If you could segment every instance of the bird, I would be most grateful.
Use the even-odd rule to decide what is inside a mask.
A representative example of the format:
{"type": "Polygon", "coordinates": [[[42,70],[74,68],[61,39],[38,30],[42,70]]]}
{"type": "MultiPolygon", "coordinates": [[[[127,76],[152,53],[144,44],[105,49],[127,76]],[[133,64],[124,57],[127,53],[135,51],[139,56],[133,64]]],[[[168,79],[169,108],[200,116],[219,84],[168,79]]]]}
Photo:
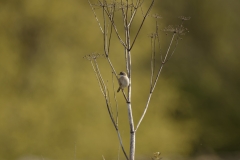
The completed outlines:
{"type": "Polygon", "coordinates": [[[124,89],[124,88],[129,86],[129,79],[126,73],[124,72],[120,72],[118,80],[119,83],[119,87],[117,91],[118,92],[121,90],[119,89],[124,89]]]}

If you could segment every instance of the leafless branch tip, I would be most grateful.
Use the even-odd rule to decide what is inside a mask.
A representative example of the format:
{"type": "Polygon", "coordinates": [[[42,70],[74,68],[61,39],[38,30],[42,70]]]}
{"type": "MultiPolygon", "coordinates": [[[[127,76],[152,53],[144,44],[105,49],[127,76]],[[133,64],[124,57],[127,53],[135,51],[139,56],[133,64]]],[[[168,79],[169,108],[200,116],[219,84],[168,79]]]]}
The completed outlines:
{"type": "Polygon", "coordinates": [[[187,28],[186,28],[182,25],[172,26],[174,25],[170,25],[166,27],[162,30],[165,32],[170,32],[181,35],[184,35],[189,32],[187,28]]]}
{"type": "Polygon", "coordinates": [[[96,53],[90,53],[92,54],[85,55],[83,58],[88,60],[91,61],[100,57],[105,57],[105,55],[104,54],[96,53]]]}
{"type": "Polygon", "coordinates": [[[182,20],[182,21],[186,21],[191,19],[191,17],[179,16],[178,18],[182,20]]]}
{"type": "Polygon", "coordinates": [[[152,15],[151,16],[151,17],[157,19],[161,19],[162,17],[158,14],[154,14],[152,15]]]}

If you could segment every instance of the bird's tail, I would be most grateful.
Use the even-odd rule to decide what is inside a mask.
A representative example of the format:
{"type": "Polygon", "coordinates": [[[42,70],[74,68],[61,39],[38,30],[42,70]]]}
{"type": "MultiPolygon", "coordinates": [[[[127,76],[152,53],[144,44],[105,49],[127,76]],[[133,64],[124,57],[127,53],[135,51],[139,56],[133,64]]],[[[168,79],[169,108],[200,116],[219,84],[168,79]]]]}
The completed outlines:
{"type": "Polygon", "coordinates": [[[119,92],[121,88],[119,87],[117,91],[118,92],[119,92]]]}

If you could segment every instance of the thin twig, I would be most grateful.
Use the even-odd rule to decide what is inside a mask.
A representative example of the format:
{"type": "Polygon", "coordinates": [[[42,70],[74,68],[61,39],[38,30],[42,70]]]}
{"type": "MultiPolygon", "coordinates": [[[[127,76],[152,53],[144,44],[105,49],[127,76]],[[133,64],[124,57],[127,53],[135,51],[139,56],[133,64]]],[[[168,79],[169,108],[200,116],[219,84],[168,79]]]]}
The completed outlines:
{"type": "Polygon", "coordinates": [[[126,101],[126,103],[129,103],[129,101],[126,96],[124,90],[122,90],[122,92],[126,101]]]}
{"type": "MultiPolygon", "coordinates": [[[[109,106],[110,108],[109,109],[111,113],[111,114],[114,118],[113,110],[112,112],[112,108],[111,105],[112,107],[111,100],[111,99],[109,95],[110,95],[109,90],[107,85],[106,87],[107,93],[106,91],[107,94],[109,106]]],[[[117,125],[115,121],[114,119],[114,123],[117,125]]],[[[107,82],[107,84],[108,84],[108,83],[107,82]]]]}
{"type": "Polygon", "coordinates": [[[118,127],[118,103],[115,90],[114,80],[113,75],[114,74],[112,71],[112,83],[113,87],[112,85],[113,89],[114,98],[116,105],[116,124],[118,127]]]}
{"type": "MultiPolygon", "coordinates": [[[[106,33],[105,35],[106,29],[106,22],[105,11],[105,7],[103,7],[103,11],[104,25],[104,34],[103,32],[104,40],[104,49],[105,55],[108,61],[108,62],[110,65],[117,79],[117,74],[113,66],[109,57],[109,50],[111,37],[112,29],[112,24],[111,27],[111,31],[110,33],[109,44],[107,48],[106,33]]],[[[113,20],[113,15],[110,19],[110,21],[113,20]]]]}
{"type": "Polygon", "coordinates": [[[169,51],[171,47],[172,43],[176,33],[174,33],[171,40],[170,44],[164,59],[163,62],[162,62],[157,75],[152,87],[152,90],[151,88],[150,92],[145,108],[143,113],[139,121],[135,130],[136,132],[139,127],[145,115],[148,108],[151,97],[154,90],[158,81],[159,77],[163,67],[166,62],[167,56],[168,58],[169,51]]]}
{"type": "Polygon", "coordinates": [[[103,22],[104,28],[103,27],[104,30],[103,35],[104,47],[104,51],[106,56],[108,56],[108,51],[107,47],[108,49],[107,44],[107,40],[106,42],[107,36],[106,21],[105,15],[105,11],[104,8],[105,10],[104,4],[102,10],[103,14],[102,12],[103,16],[103,18],[104,24],[103,22]]]}
{"type": "Polygon", "coordinates": [[[120,160],[120,148],[121,146],[119,144],[118,151],[118,156],[117,160],[120,160]]]}
{"type": "Polygon", "coordinates": [[[99,1],[100,5],[104,7],[102,8],[106,11],[105,12],[107,15],[111,23],[112,24],[118,38],[121,44],[125,47],[126,47],[126,46],[121,37],[120,38],[120,34],[119,34],[116,26],[113,19],[111,19],[111,15],[108,11],[104,6],[102,2],[99,1]]]}
{"type": "Polygon", "coordinates": [[[127,1],[126,8],[126,14],[125,12],[126,17],[125,22],[126,22],[125,27],[127,27],[128,19],[128,13],[129,5],[128,0],[125,1],[127,1]]]}
{"type": "Polygon", "coordinates": [[[179,35],[176,39],[176,43],[174,48],[173,49],[172,53],[171,54],[167,59],[165,63],[169,61],[173,55],[177,47],[179,40],[178,42],[179,38],[179,35]]]}
{"type": "Polygon", "coordinates": [[[123,152],[127,160],[128,160],[128,157],[124,148],[121,136],[117,125],[114,119],[112,114],[111,113],[109,104],[107,99],[105,98],[106,103],[108,111],[109,114],[115,129],[118,135],[119,142],[121,146],[123,152]]]}
{"type": "Polygon", "coordinates": [[[107,95],[106,92],[106,86],[104,82],[103,78],[100,72],[96,59],[94,59],[95,64],[97,73],[102,87],[103,87],[103,89],[105,96],[107,95]]]}
{"type": "Polygon", "coordinates": [[[94,71],[96,75],[97,80],[101,91],[103,95],[105,94],[103,90],[102,86],[100,82],[100,80],[98,76],[97,71],[96,72],[95,66],[93,62],[94,61],[90,61],[92,65],[94,71]]]}
{"type": "Polygon", "coordinates": [[[115,70],[113,65],[109,57],[107,57],[108,62],[112,70],[115,75],[116,79],[118,79],[117,73],[116,70],[115,70]]]}
{"type": "Polygon", "coordinates": [[[131,26],[133,20],[135,16],[140,5],[140,0],[138,0],[136,3],[136,7],[135,5],[134,10],[132,14],[131,15],[130,22],[129,20],[128,26],[131,26]]]}
{"type": "Polygon", "coordinates": [[[121,1],[121,7],[123,20],[124,29],[126,27],[125,23],[126,15],[124,9],[124,4],[122,0],[121,1]]]}
{"type": "Polygon", "coordinates": [[[101,75],[100,70],[99,68],[95,57],[94,56],[92,60],[90,59],[93,66],[94,71],[96,74],[100,87],[101,90],[105,99],[106,106],[111,120],[118,135],[119,142],[121,146],[123,152],[127,160],[128,160],[128,157],[124,148],[123,145],[122,139],[119,131],[117,123],[114,119],[113,114],[111,108],[110,100],[108,90],[101,75]],[[93,65],[93,61],[94,63],[96,65],[93,65]]]}
{"type": "Polygon", "coordinates": [[[154,74],[155,66],[155,36],[154,33],[151,37],[151,51],[152,49],[151,58],[151,77],[150,80],[151,78],[150,83],[150,91],[152,89],[153,83],[154,74]]]}
{"type": "Polygon", "coordinates": [[[119,130],[117,130],[118,137],[121,147],[126,159],[129,160],[129,159],[125,150],[123,146],[123,144],[119,130]]]}
{"type": "Polygon", "coordinates": [[[104,33],[100,23],[97,17],[94,9],[90,1],[91,0],[88,0],[89,3],[94,14],[96,20],[102,33],[104,33]]]}
{"type": "Polygon", "coordinates": [[[152,2],[145,15],[143,18],[143,19],[137,32],[137,34],[136,34],[132,44],[130,48],[128,49],[131,50],[134,45],[137,38],[140,32],[140,30],[141,30],[146,18],[148,15],[155,1],[156,0],[152,0],[152,2]]]}
{"type": "Polygon", "coordinates": [[[145,115],[149,105],[150,99],[151,101],[152,92],[150,92],[146,105],[146,106],[142,115],[136,127],[135,132],[137,131],[145,115]]]}
{"type": "Polygon", "coordinates": [[[104,156],[102,155],[103,160],[105,160],[104,156]]]}
{"type": "Polygon", "coordinates": [[[75,143],[74,156],[74,160],[76,160],[76,149],[77,151],[76,141],[75,143]]]}
{"type": "MultiPolygon", "coordinates": [[[[108,43],[108,57],[109,55],[110,47],[112,34],[113,26],[112,24],[110,28],[110,33],[108,43]]],[[[114,15],[115,12],[115,4],[112,10],[112,13],[111,20],[115,19],[114,18],[115,13],[114,15]]]]}
{"type": "Polygon", "coordinates": [[[171,41],[166,54],[164,60],[163,59],[162,63],[166,63],[167,58],[171,47],[172,45],[172,43],[176,34],[175,32],[172,37],[171,41]]]}

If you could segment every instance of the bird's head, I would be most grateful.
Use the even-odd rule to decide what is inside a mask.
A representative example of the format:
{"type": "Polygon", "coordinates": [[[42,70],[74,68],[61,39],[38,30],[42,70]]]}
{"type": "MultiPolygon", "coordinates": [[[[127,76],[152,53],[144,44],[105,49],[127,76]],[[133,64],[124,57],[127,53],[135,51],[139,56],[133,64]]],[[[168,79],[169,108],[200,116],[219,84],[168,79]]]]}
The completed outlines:
{"type": "Polygon", "coordinates": [[[120,74],[118,75],[122,76],[126,76],[128,75],[124,72],[120,72],[120,74]]]}

